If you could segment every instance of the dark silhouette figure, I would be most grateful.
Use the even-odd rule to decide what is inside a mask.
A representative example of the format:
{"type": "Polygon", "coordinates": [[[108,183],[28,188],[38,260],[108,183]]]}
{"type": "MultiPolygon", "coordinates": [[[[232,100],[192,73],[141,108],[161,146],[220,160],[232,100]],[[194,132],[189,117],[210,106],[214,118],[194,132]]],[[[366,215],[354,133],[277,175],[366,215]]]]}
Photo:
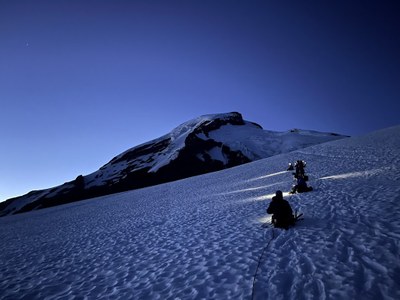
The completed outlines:
{"type": "Polygon", "coordinates": [[[295,164],[295,178],[297,178],[302,175],[304,176],[305,174],[304,167],[305,169],[306,163],[306,162],[302,160],[297,160],[295,164]]]}
{"type": "Polygon", "coordinates": [[[300,175],[296,178],[297,182],[293,187],[290,193],[293,194],[297,192],[298,193],[308,192],[313,190],[314,189],[310,186],[307,186],[306,180],[305,177],[307,176],[303,175],[300,175]]]}
{"type": "Polygon", "coordinates": [[[287,200],[283,199],[282,192],[278,190],[272,200],[267,210],[267,214],[273,214],[272,218],[272,222],[274,227],[283,228],[287,230],[289,226],[293,226],[295,221],[294,218],[292,209],[290,205],[287,200]]]}

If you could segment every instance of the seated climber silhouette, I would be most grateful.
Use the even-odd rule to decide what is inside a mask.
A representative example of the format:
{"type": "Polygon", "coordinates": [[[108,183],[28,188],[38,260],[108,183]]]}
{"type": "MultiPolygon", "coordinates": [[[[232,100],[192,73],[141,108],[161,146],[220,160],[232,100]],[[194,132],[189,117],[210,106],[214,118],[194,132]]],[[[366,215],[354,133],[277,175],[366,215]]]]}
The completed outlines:
{"type": "Polygon", "coordinates": [[[272,223],[275,227],[287,229],[291,226],[293,226],[295,222],[292,209],[290,205],[287,200],[283,199],[282,191],[278,190],[272,200],[267,209],[267,213],[272,214],[272,223]]]}
{"type": "Polygon", "coordinates": [[[312,191],[313,189],[312,187],[307,185],[305,175],[298,175],[296,178],[297,183],[293,186],[291,191],[290,192],[291,194],[298,193],[302,193],[312,191]]]}

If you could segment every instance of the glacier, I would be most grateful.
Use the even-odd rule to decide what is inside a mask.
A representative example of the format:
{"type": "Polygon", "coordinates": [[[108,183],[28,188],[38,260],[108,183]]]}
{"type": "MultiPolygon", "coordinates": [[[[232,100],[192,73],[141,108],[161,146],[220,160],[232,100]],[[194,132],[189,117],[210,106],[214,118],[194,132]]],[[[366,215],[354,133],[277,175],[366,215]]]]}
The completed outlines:
{"type": "Polygon", "coordinates": [[[0,218],[0,299],[309,299],[400,299],[400,125],[360,136],[333,141],[274,156],[220,171],[163,184],[45,209],[0,218]],[[277,189],[285,192],[284,196],[294,209],[304,214],[304,220],[289,230],[261,227],[271,219],[265,210],[277,189]],[[288,195],[294,179],[291,173],[286,171],[287,164],[301,158],[307,162],[306,172],[314,191],[308,193],[288,195]]]}

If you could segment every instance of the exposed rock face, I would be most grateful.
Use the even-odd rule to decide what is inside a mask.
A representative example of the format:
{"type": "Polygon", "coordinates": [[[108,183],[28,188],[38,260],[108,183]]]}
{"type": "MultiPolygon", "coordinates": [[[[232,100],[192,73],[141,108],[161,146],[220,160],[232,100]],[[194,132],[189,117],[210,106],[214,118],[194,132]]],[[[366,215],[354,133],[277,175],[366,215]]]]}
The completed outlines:
{"type": "Polygon", "coordinates": [[[295,142],[285,143],[281,140],[288,136],[266,131],[257,124],[243,120],[242,115],[234,111],[233,113],[209,115],[199,117],[182,124],[166,135],[154,140],[132,148],[115,157],[108,163],[95,172],[85,176],[80,175],[72,181],[51,189],[40,191],[35,191],[23,196],[11,199],[3,207],[1,214],[18,213],[48,207],[109,194],[163,183],[239,165],[250,161],[293,150],[303,147],[343,137],[339,135],[325,134],[308,134],[301,133],[304,137],[299,136],[298,130],[287,134],[296,136],[295,142]],[[277,145],[287,145],[284,147],[277,147],[277,145]]]}

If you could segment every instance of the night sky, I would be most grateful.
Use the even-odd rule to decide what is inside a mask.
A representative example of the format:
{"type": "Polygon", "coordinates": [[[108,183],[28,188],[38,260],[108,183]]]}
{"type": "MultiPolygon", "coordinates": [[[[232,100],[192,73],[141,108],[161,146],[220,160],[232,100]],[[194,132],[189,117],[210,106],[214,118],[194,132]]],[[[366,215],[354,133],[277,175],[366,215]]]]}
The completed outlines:
{"type": "Polygon", "coordinates": [[[258,123],[268,130],[283,131],[296,128],[356,135],[399,124],[400,92],[400,1],[393,1],[199,1],[118,1],[61,1],[34,1],[0,0],[0,146],[0,201],[38,189],[49,188],[95,171],[119,153],[139,144],[166,134],[181,123],[204,114],[239,111],[246,120],[258,123]]]}

